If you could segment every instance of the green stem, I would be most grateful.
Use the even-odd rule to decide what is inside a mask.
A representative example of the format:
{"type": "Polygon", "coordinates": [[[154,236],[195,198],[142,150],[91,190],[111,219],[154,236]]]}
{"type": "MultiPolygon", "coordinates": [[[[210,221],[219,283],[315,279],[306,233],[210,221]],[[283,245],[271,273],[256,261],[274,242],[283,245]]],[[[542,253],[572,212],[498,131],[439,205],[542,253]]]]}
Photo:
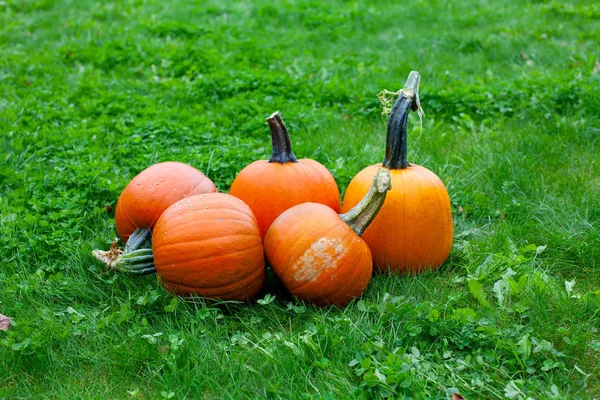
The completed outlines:
{"type": "Polygon", "coordinates": [[[360,237],[376,216],[384,202],[388,191],[391,187],[391,179],[389,170],[384,168],[379,168],[373,179],[373,182],[368,192],[359,203],[346,213],[340,215],[341,219],[349,225],[355,232],[360,237]]]}
{"type": "Polygon", "coordinates": [[[142,248],[126,253],[120,255],[114,265],[114,268],[119,271],[129,273],[135,275],[143,275],[155,273],[156,269],[154,266],[154,260],[153,253],[151,248],[142,248]]]}
{"type": "Polygon", "coordinates": [[[290,162],[297,163],[297,159],[293,153],[288,131],[279,112],[276,112],[267,118],[267,122],[271,130],[272,146],[273,151],[269,160],[270,164],[274,162],[284,164],[290,162]]]}
{"type": "Polygon", "coordinates": [[[125,246],[125,254],[141,248],[151,248],[151,244],[152,234],[151,229],[147,228],[142,229],[138,227],[130,236],[125,246]]]}
{"type": "Polygon", "coordinates": [[[399,96],[392,109],[388,124],[386,143],[386,154],[382,165],[389,169],[403,169],[408,168],[410,164],[407,159],[407,123],[410,110],[416,111],[420,110],[418,91],[420,80],[420,74],[416,71],[412,71],[409,76],[399,96]]]}
{"type": "Polygon", "coordinates": [[[94,250],[92,253],[95,257],[103,262],[111,269],[136,275],[142,275],[155,273],[154,261],[151,244],[151,230],[148,228],[143,229],[137,228],[127,241],[124,251],[117,247],[118,240],[116,238],[108,251],[94,250]]]}

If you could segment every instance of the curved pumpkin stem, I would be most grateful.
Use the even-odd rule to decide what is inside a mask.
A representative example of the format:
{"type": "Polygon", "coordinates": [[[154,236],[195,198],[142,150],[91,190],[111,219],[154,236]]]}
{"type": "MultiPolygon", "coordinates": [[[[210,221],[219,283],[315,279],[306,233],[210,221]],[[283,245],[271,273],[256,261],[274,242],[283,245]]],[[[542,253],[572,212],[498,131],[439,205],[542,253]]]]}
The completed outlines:
{"type": "Polygon", "coordinates": [[[130,273],[136,275],[142,275],[155,273],[154,260],[151,242],[151,230],[147,228],[143,229],[139,228],[135,230],[126,243],[124,251],[117,247],[118,239],[115,239],[108,251],[96,250],[92,251],[93,256],[105,263],[110,269],[115,269],[122,272],[130,273]]]}
{"type": "Polygon", "coordinates": [[[298,162],[297,159],[293,153],[288,131],[281,116],[278,111],[267,118],[267,122],[271,130],[273,152],[269,160],[270,164],[274,162],[284,164],[290,162],[298,162]]]}
{"type": "Polygon", "coordinates": [[[373,182],[369,190],[360,202],[346,213],[340,215],[341,219],[349,225],[359,237],[361,236],[376,216],[384,202],[388,191],[391,187],[391,178],[389,169],[379,168],[373,179],[373,182]]]}
{"type": "Polygon", "coordinates": [[[418,93],[420,81],[420,74],[416,71],[411,71],[403,89],[399,93],[399,97],[392,109],[388,124],[386,143],[386,154],[382,165],[389,169],[405,169],[411,165],[407,160],[407,123],[410,110],[417,111],[421,110],[418,93]]]}

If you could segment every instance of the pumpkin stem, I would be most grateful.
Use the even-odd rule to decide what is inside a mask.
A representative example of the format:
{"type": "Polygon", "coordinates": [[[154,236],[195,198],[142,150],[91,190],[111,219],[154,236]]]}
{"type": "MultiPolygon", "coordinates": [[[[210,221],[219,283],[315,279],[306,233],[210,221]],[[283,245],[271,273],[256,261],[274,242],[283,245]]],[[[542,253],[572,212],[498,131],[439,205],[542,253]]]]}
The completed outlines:
{"type": "Polygon", "coordinates": [[[391,187],[391,179],[389,170],[384,168],[379,168],[373,179],[373,182],[369,190],[359,203],[346,213],[340,215],[341,219],[349,225],[355,232],[360,237],[374,219],[382,206],[386,197],[388,191],[391,187]]]}
{"type": "Polygon", "coordinates": [[[290,162],[297,163],[297,159],[293,153],[288,131],[281,116],[278,111],[267,118],[267,122],[271,130],[272,142],[272,147],[273,151],[269,161],[271,163],[275,162],[283,164],[290,162]]]}
{"type": "Polygon", "coordinates": [[[383,162],[383,166],[389,169],[403,169],[407,168],[411,165],[407,160],[407,127],[408,115],[410,110],[416,111],[422,113],[418,94],[418,90],[420,81],[420,74],[416,71],[412,71],[409,76],[402,90],[400,90],[398,99],[393,106],[388,123],[386,143],[386,154],[383,162]]]}
{"type": "Polygon", "coordinates": [[[151,229],[147,228],[142,229],[137,227],[136,229],[130,236],[125,246],[125,253],[129,253],[138,249],[143,248],[151,248],[152,246],[151,242],[152,238],[152,234],[151,229]]]}
{"type": "Polygon", "coordinates": [[[142,275],[155,273],[154,260],[151,245],[151,230],[147,228],[143,229],[138,228],[133,233],[128,240],[125,246],[125,250],[122,250],[117,247],[118,239],[115,239],[108,251],[96,250],[92,251],[93,256],[105,263],[110,269],[115,269],[122,272],[130,273],[136,275],[142,275]]]}
{"type": "Polygon", "coordinates": [[[97,249],[92,251],[92,255],[99,260],[106,264],[110,269],[114,268],[114,265],[119,256],[124,252],[117,247],[118,243],[118,238],[115,238],[111,245],[109,250],[105,251],[97,249]]]}

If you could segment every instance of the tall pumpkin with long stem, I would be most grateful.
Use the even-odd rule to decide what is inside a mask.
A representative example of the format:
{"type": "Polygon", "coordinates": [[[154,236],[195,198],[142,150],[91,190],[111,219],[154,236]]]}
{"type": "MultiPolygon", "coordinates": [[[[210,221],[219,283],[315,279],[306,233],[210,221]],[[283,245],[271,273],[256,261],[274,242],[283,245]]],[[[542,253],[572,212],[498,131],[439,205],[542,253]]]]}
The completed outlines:
{"type": "Polygon", "coordinates": [[[392,109],[388,125],[385,157],[383,163],[366,167],[353,178],[347,189],[342,210],[348,210],[355,206],[368,190],[372,176],[381,165],[389,170],[391,174],[392,187],[380,212],[362,236],[372,251],[375,268],[380,271],[393,271],[407,273],[414,273],[439,267],[448,257],[451,249],[453,237],[453,225],[449,195],[443,183],[437,175],[422,166],[409,163],[407,159],[407,131],[408,115],[411,110],[416,111],[420,108],[418,94],[420,75],[414,70],[409,76],[406,83],[392,109]]]}
{"type": "Polygon", "coordinates": [[[257,220],[263,237],[271,224],[281,213],[296,205],[307,202],[313,202],[323,204],[338,212],[340,207],[340,196],[338,187],[331,173],[320,163],[311,159],[297,159],[293,153],[288,131],[279,113],[277,112],[266,119],[271,131],[273,153],[269,160],[258,160],[245,167],[234,180],[230,190],[230,194],[242,199],[252,210],[257,220]]]}

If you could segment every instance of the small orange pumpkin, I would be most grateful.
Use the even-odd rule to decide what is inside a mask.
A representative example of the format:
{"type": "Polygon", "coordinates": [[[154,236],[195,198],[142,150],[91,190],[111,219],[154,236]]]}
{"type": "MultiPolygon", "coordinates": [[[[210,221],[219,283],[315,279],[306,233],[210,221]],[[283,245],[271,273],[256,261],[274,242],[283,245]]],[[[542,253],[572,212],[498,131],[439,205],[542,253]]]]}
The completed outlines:
{"type": "MultiPolygon", "coordinates": [[[[388,126],[386,151],[383,167],[388,168],[391,174],[392,187],[381,210],[363,236],[371,250],[376,268],[381,271],[416,272],[439,267],[447,258],[451,249],[453,238],[453,225],[449,195],[443,183],[438,176],[424,167],[408,163],[407,158],[407,123],[409,111],[419,109],[418,89],[420,78],[418,72],[412,71],[391,112],[388,126]]],[[[348,210],[355,206],[369,189],[371,176],[383,164],[377,164],[365,168],[353,178],[347,189],[342,210],[348,210]]]]}
{"type": "Polygon", "coordinates": [[[201,172],[195,168],[179,162],[163,162],[151,166],[144,170],[131,180],[120,195],[116,208],[115,216],[118,235],[126,243],[130,236],[137,228],[144,229],[152,229],[162,213],[171,205],[187,196],[205,193],[216,192],[215,184],[201,172]]]}
{"type": "Polygon", "coordinates": [[[261,236],[257,222],[250,208],[241,200],[231,195],[220,193],[211,193],[187,197],[168,208],[159,218],[154,228],[152,238],[152,249],[154,256],[154,264],[160,279],[167,290],[178,295],[194,294],[205,297],[215,299],[246,301],[257,294],[264,284],[266,272],[261,236]]]}
{"type": "Polygon", "coordinates": [[[271,224],[282,212],[296,205],[307,202],[321,203],[338,212],[340,207],[340,196],[338,187],[331,173],[320,163],[311,159],[303,159],[297,160],[293,153],[288,131],[280,115],[277,111],[267,119],[271,131],[273,152],[269,160],[258,160],[245,167],[235,178],[230,189],[230,194],[240,198],[249,205],[256,217],[263,237],[271,224]]]}
{"type": "Polygon", "coordinates": [[[309,300],[320,306],[332,305],[343,306],[363,293],[371,279],[372,271],[372,256],[368,246],[360,237],[364,230],[374,218],[383,203],[390,184],[389,171],[381,169],[373,179],[371,188],[360,203],[347,213],[340,215],[325,205],[314,203],[306,203],[292,207],[283,213],[273,222],[264,239],[264,248],[269,265],[291,293],[300,300],[309,300]]]}

